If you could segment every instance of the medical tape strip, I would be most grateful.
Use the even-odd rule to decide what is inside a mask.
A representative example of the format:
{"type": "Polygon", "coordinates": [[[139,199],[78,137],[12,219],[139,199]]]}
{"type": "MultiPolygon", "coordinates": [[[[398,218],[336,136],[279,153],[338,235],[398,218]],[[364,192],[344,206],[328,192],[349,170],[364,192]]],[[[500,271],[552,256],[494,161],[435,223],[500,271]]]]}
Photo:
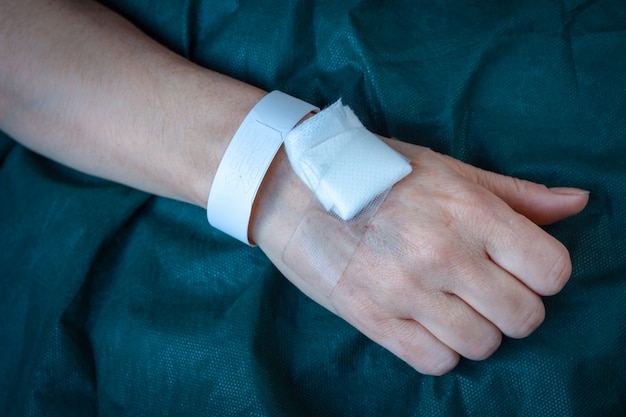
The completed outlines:
{"type": "Polygon", "coordinates": [[[302,220],[296,229],[282,252],[282,260],[285,265],[294,272],[304,281],[311,285],[327,297],[331,296],[332,291],[343,275],[376,214],[388,194],[389,189],[378,196],[348,222],[333,213],[327,211],[316,198],[312,199],[302,220]]]}
{"type": "Polygon", "coordinates": [[[319,203],[313,202],[283,252],[283,262],[296,272],[316,280],[323,280],[329,291],[337,283],[361,240],[369,224],[391,187],[411,172],[411,166],[407,159],[365,128],[350,108],[342,104],[340,100],[316,115],[306,120],[290,132],[285,139],[285,149],[293,169],[314,194],[319,203]]]}
{"type": "Polygon", "coordinates": [[[217,169],[210,191],[207,204],[207,219],[211,225],[247,244],[253,246],[248,234],[249,224],[252,208],[257,192],[272,161],[283,142],[285,135],[307,114],[319,108],[279,91],[273,91],[260,100],[248,114],[236,132],[228,146],[217,169]]]}

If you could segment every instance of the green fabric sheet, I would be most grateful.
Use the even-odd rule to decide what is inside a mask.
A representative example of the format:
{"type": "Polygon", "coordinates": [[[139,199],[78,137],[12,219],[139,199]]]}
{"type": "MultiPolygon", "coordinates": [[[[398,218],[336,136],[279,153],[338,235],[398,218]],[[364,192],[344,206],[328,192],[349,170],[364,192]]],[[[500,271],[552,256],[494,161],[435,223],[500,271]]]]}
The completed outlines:
{"type": "Polygon", "coordinates": [[[197,63],[269,90],[278,89],[323,107],[342,96],[371,131],[435,149],[486,169],[555,186],[574,186],[591,190],[590,204],[582,214],[545,228],[570,249],[574,273],[563,292],[545,299],[547,314],[544,324],[527,339],[506,339],[492,358],[478,363],[464,359],[456,369],[442,377],[423,376],[296,290],[256,248],[250,248],[208,226],[202,209],[153,196],[74,171],[32,153],[0,133],[0,415],[7,416],[509,416],[608,416],[626,413],[626,4],[625,0],[407,1],[301,0],[247,1],[224,0],[108,0],[103,3],[121,13],[162,44],[197,63]]]}

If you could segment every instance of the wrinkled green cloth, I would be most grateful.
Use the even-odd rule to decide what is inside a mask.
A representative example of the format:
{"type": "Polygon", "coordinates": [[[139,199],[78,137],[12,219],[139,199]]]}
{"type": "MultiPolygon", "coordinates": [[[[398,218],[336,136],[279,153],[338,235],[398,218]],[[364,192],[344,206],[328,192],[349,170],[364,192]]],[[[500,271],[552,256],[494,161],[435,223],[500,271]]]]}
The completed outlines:
{"type": "Polygon", "coordinates": [[[444,377],[423,376],[306,297],[281,276],[257,248],[248,248],[208,226],[203,210],[84,175],[37,156],[0,134],[0,416],[238,416],[433,416],[437,415],[522,416],[623,415],[626,405],[626,11],[624,0],[425,1],[309,1],[110,0],[103,2],[124,15],[164,45],[198,63],[269,90],[279,89],[323,107],[341,96],[371,131],[428,146],[484,168],[554,186],[576,186],[592,191],[589,206],[582,214],[546,228],[570,249],[574,270],[570,282],[560,294],[545,299],[548,314],[542,327],[525,340],[506,339],[492,358],[482,362],[465,361],[444,377]]]}

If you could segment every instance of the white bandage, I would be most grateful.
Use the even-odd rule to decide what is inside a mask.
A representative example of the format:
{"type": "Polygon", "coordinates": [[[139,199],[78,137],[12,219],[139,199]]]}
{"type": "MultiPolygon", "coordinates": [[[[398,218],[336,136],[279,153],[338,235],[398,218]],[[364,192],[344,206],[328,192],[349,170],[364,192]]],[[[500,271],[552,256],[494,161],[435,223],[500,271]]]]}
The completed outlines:
{"type": "Polygon", "coordinates": [[[215,227],[247,244],[252,245],[247,235],[252,207],[256,194],[267,171],[286,134],[307,114],[317,108],[303,101],[278,91],[273,91],[260,100],[245,118],[233,137],[223,156],[214,178],[207,203],[207,217],[210,224],[215,227]]]}
{"type": "Polygon", "coordinates": [[[302,220],[284,249],[282,256],[283,262],[303,280],[329,296],[339,281],[392,186],[411,172],[411,166],[407,159],[364,128],[352,110],[338,102],[303,122],[285,137],[285,148],[293,169],[315,195],[302,220]]]}
{"type": "Polygon", "coordinates": [[[316,115],[306,120],[286,135],[285,142],[285,149],[295,172],[311,190],[326,210],[331,211],[344,220],[351,219],[377,196],[389,189],[397,182],[411,172],[411,167],[406,158],[394,150],[365,128],[350,108],[342,104],[340,100],[316,115]]]}

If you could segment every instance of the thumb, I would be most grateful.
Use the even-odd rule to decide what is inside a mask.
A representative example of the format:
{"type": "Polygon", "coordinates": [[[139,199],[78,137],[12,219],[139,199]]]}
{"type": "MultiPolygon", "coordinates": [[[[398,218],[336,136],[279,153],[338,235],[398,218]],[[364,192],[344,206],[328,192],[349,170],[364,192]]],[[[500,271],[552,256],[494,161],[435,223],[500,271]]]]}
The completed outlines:
{"type": "Polygon", "coordinates": [[[578,213],[586,206],[590,192],[576,188],[563,187],[549,188],[543,185],[483,170],[472,166],[445,155],[438,155],[446,164],[462,175],[486,188],[503,200],[515,211],[525,216],[535,223],[541,225],[550,224],[578,213]]]}

